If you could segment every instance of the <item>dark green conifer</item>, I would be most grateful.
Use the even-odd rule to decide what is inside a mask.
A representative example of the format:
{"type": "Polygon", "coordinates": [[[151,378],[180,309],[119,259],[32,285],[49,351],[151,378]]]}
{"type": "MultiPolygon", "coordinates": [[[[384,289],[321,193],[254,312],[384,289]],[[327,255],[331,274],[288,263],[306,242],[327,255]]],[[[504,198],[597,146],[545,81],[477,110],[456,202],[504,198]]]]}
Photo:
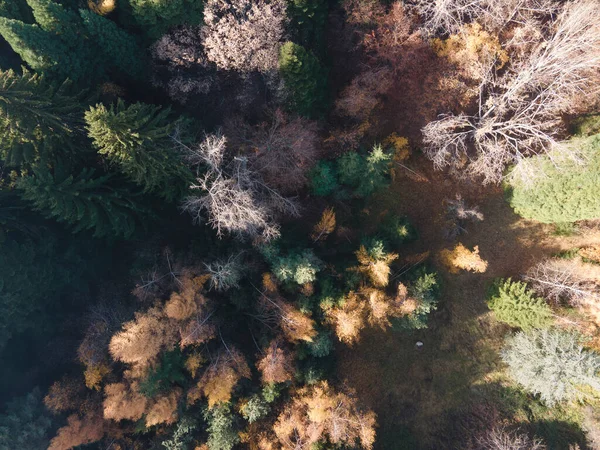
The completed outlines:
{"type": "Polygon", "coordinates": [[[127,106],[120,99],[116,106],[107,107],[101,104],[91,108],[85,115],[89,135],[98,151],[135,183],[143,187],[145,192],[154,192],[168,200],[176,199],[186,192],[193,180],[192,173],[182,162],[173,149],[174,145],[171,136],[176,128],[186,128],[186,120],[173,120],[170,116],[170,110],[151,105],[138,103],[127,106]]]}
{"type": "Polygon", "coordinates": [[[94,237],[130,237],[135,229],[135,215],[144,210],[132,198],[132,194],[125,189],[111,187],[108,183],[110,176],[104,176],[94,177],[94,171],[90,169],[84,169],[77,176],[71,175],[63,170],[62,165],[57,165],[53,172],[41,165],[35,168],[32,175],[20,179],[17,185],[21,192],[24,199],[32,202],[35,209],[41,212],[45,216],[70,225],[75,233],[85,230],[94,230],[94,237]]]}
{"type": "Polygon", "coordinates": [[[318,116],[324,112],[327,94],[327,74],[317,58],[303,47],[292,42],[285,42],[280,51],[279,68],[289,94],[290,108],[302,116],[313,117],[318,116]]]}
{"type": "Polygon", "coordinates": [[[63,155],[69,149],[73,150],[77,143],[72,139],[79,133],[83,131],[82,108],[79,97],[68,94],[69,83],[64,83],[57,87],[47,82],[42,76],[24,71],[22,75],[11,71],[0,71],[0,157],[7,165],[18,166],[31,163],[41,155],[57,151],[63,155]]]}

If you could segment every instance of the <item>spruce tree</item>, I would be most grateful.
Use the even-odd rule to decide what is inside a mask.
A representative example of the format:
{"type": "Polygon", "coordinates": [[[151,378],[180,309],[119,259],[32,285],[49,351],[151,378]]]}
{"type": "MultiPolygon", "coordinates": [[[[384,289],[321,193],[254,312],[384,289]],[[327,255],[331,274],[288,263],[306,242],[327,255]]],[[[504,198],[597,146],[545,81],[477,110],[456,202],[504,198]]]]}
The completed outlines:
{"type": "Polygon", "coordinates": [[[91,51],[86,36],[82,35],[82,25],[79,16],[73,11],[66,9],[61,5],[50,0],[26,0],[32,9],[36,24],[29,24],[13,19],[0,18],[0,33],[31,69],[54,76],[61,81],[68,78],[78,81],[84,78],[97,78],[101,73],[101,67],[96,52],[91,51]]]}
{"type": "Polygon", "coordinates": [[[80,14],[84,25],[91,39],[98,45],[100,50],[104,56],[107,66],[114,67],[117,71],[127,75],[133,79],[141,78],[143,74],[144,51],[138,44],[133,36],[118,27],[113,21],[87,10],[80,10],[80,14]]]}
{"type": "Polygon", "coordinates": [[[170,136],[176,127],[186,128],[186,120],[173,120],[170,116],[170,110],[151,105],[138,103],[127,106],[120,99],[116,106],[107,107],[101,104],[91,108],[85,115],[89,135],[100,154],[117,167],[134,182],[143,187],[145,192],[154,192],[170,201],[178,198],[184,193],[193,181],[192,174],[173,150],[173,143],[170,136]]]}
{"type": "Polygon", "coordinates": [[[509,367],[509,372],[513,379],[520,384],[528,391],[534,394],[539,394],[542,401],[551,406],[563,401],[569,401],[584,398],[589,389],[600,391],[600,355],[583,347],[581,336],[574,332],[559,330],[533,330],[529,332],[519,332],[508,339],[502,353],[503,360],[509,367]]]}
{"type": "Polygon", "coordinates": [[[64,154],[65,150],[72,149],[77,143],[73,138],[83,130],[83,110],[78,97],[69,94],[70,83],[64,83],[57,87],[47,82],[42,76],[24,71],[21,75],[11,71],[0,71],[0,157],[7,165],[16,166],[32,162],[42,154],[57,151],[64,154]]]}
{"type": "Polygon", "coordinates": [[[552,311],[543,298],[537,297],[533,291],[525,283],[508,279],[506,280],[498,280],[494,285],[488,299],[488,306],[494,313],[498,320],[514,327],[518,327],[525,330],[548,327],[552,322],[552,311]]]}
{"type": "Polygon", "coordinates": [[[172,27],[185,24],[192,25],[202,23],[203,3],[201,0],[128,0],[133,17],[146,36],[151,40],[155,40],[166,32],[172,27]]]}
{"type": "Polygon", "coordinates": [[[23,198],[33,203],[34,208],[49,218],[53,218],[72,227],[73,232],[79,232],[85,230],[94,230],[94,237],[130,237],[135,229],[135,215],[144,211],[132,198],[132,194],[125,189],[121,189],[109,186],[110,176],[104,176],[94,177],[94,171],[90,169],[84,169],[76,176],[68,174],[59,163],[53,172],[39,164],[33,171],[33,175],[21,178],[17,184],[23,198]]]}
{"type": "Polygon", "coordinates": [[[321,115],[324,111],[327,95],[327,74],[317,58],[303,47],[291,42],[286,42],[280,50],[279,68],[289,94],[290,108],[302,116],[315,117],[321,115]]]}

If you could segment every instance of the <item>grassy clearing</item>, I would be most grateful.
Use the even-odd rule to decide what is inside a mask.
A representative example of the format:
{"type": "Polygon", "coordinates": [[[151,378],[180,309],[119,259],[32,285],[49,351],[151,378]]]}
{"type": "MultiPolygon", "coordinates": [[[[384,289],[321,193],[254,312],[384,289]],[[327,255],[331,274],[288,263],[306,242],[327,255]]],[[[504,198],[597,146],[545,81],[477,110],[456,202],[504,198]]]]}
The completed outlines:
{"type": "Polygon", "coordinates": [[[352,348],[339,345],[338,376],[356,388],[361,399],[379,415],[378,450],[462,448],[455,443],[458,437],[476,433],[478,427],[492,416],[497,420],[520,424],[545,440],[550,449],[569,449],[569,444],[577,443],[585,450],[585,438],[581,428],[583,408],[579,406],[548,408],[523,392],[508,379],[498,354],[506,334],[510,329],[494,320],[485,303],[486,292],[494,277],[517,277],[536,261],[571,248],[596,243],[600,238],[596,232],[583,235],[556,235],[552,226],[535,223],[518,218],[505,202],[499,190],[457,184],[428,169],[428,164],[415,161],[412,166],[422,177],[399,176],[388,191],[378,197],[369,215],[376,218],[384,211],[407,215],[419,233],[419,240],[400,249],[401,257],[425,251],[435,255],[442,249],[454,245],[443,238],[444,214],[443,200],[461,193],[471,204],[479,204],[486,220],[468,227],[468,232],[457,240],[470,248],[478,244],[481,256],[489,263],[487,271],[481,274],[462,273],[453,275],[436,266],[442,278],[442,295],[439,309],[432,315],[429,328],[412,332],[393,330],[383,333],[377,330],[365,334],[359,344],[352,348]],[[425,343],[420,351],[414,345],[419,339],[425,343]]]}

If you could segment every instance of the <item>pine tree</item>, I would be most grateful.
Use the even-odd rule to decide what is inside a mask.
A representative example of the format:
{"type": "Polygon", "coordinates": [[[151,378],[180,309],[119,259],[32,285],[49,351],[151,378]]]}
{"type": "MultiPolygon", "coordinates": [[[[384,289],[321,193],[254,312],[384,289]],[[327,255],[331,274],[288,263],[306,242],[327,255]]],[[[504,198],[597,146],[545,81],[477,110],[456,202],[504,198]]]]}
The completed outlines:
{"type": "Polygon", "coordinates": [[[179,198],[193,182],[192,174],[175,153],[170,135],[178,127],[186,128],[186,121],[182,119],[174,120],[170,118],[170,110],[151,105],[138,103],[128,106],[120,99],[116,106],[106,107],[100,104],[91,108],[85,115],[89,135],[99,153],[104,156],[134,182],[143,187],[145,192],[155,192],[170,201],[179,198]]]}
{"type": "Polygon", "coordinates": [[[5,450],[19,449],[20,450],[37,450],[47,448],[49,443],[49,437],[52,427],[52,420],[48,412],[41,401],[41,394],[38,388],[36,388],[25,396],[13,398],[6,406],[4,413],[0,417],[0,449],[5,450]]]}
{"type": "Polygon", "coordinates": [[[580,164],[570,161],[564,161],[557,164],[546,156],[539,156],[531,158],[531,164],[543,174],[532,186],[516,183],[507,187],[509,201],[515,212],[525,218],[545,223],[562,223],[596,219],[600,217],[600,202],[597,195],[600,190],[600,135],[595,135],[588,138],[573,140],[570,145],[578,146],[582,154],[586,156],[585,164],[580,164]]]}
{"type": "Polygon", "coordinates": [[[62,165],[57,165],[53,173],[46,168],[39,166],[34,169],[32,176],[22,177],[16,185],[21,191],[24,199],[32,202],[35,209],[42,212],[45,216],[70,225],[75,233],[85,230],[94,230],[94,237],[130,237],[135,229],[135,214],[144,210],[134,202],[130,193],[123,189],[112,188],[108,184],[110,176],[93,177],[94,171],[90,169],[83,169],[79,175],[70,175],[64,171],[62,165]]]}
{"type": "Polygon", "coordinates": [[[12,19],[22,20],[24,21],[29,18],[29,14],[27,12],[27,6],[24,0],[0,0],[0,17],[4,17],[12,19]]]}
{"type": "Polygon", "coordinates": [[[69,83],[64,83],[57,87],[47,82],[42,76],[25,72],[21,75],[12,71],[0,72],[0,157],[9,165],[17,166],[26,163],[31,163],[43,152],[58,150],[63,153],[77,143],[72,139],[83,130],[82,109],[78,96],[68,95],[69,83]]]}
{"type": "Polygon", "coordinates": [[[290,108],[302,116],[313,117],[318,116],[324,112],[324,108],[327,102],[327,74],[317,58],[303,47],[287,41],[280,49],[279,68],[289,94],[290,108]]]}
{"type": "Polygon", "coordinates": [[[123,73],[135,79],[143,76],[143,68],[144,53],[143,49],[139,46],[134,37],[118,27],[113,21],[87,10],[80,10],[80,14],[84,25],[91,39],[99,46],[99,50],[104,54],[107,65],[113,67],[119,72],[123,73]]]}
{"type": "Polygon", "coordinates": [[[533,291],[529,289],[526,283],[509,279],[497,281],[493,287],[490,297],[488,299],[488,305],[495,315],[498,320],[514,327],[518,327],[527,330],[534,328],[543,328],[549,326],[552,322],[552,311],[543,298],[537,297],[533,291]]]}

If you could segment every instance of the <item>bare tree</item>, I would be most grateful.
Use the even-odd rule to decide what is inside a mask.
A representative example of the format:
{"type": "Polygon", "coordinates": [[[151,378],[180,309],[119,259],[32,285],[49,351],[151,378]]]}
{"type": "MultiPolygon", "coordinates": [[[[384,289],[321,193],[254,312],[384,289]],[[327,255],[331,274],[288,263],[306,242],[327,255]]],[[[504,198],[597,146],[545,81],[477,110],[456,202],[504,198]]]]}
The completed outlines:
{"type": "Polygon", "coordinates": [[[499,30],[511,23],[522,24],[533,18],[552,14],[558,7],[558,2],[554,0],[414,0],[414,8],[423,19],[423,27],[429,34],[455,34],[459,32],[464,24],[476,21],[493,30],[499,30]]]}
{"type": "Polygon", "coordinates": [[[535,174],[528,166],[528,157],[536,154],[561,155],[572,152],[575,147],[563,145],[556,137],[561,129],[561,114],[572,109],[574,102],[583,95],[592,95],[599,92],[598,82],[600,71],[600,25],[596,19],[600,13],[600,4],[595,0],[577,0],[566,5],[556,19],[544,28],[545,33],[529,54],[515,58],[505,74],[497,75],[492,61],[479,87],[479,103],[477,112],[473,115],[446,115],[424,127],[422,131],[427,154],[437,168],[450,167],[454,169],[465,169],[469,175],[483,177],[484,181],[496,183],[502,180],[504,169],[511,164],[515,164],[515,170],[510,175],[526,181],[535,174]],[[560,152],[550,151],[559,148],[560,152]]]}
{"type": "Polygon", "coordinates": [[[209,0],[204,6],[204,19],[205,25],[202,31],[204,45],[208,59],[216,63],[219,68],[227,70],[236,70],[244,72],[253,71],[267,72],[276,68],[278,59],[278,50],[284,36],[286,19],[286,3],[282,0],[209,0]]]}
{"type": "Polygon", "coordinates": [[[572,260],[554,258],[545,260],[532,267],[523,278],[532,283],[533,288],[548,299],[557,303],[563,300],[574,306],[586,305],[592,303],[597,304],[600,300],[600,294],[599,269],[592,265],[583,263],[577,258],[572,260]]]}
{"type": "Polygon", "coordinates": [[[200,27],[191,27],[185,26],[172,30],[163,36],[152,46],[151,51],[154,73],[153,84],[165,89],[171,98],[181,103],[186,103],[192,94],[207,94],[211,91],[218,88],[219,83],[214,63],[210,62],[205,55],[201,40],[200,27]]]}
{"type": "Polygon", "coordinates": [[[532,439],[526,434],[517,431],[510,431],[505,427],[495,427],[477,439],[476,450],[544,450],[546,447],[541,440],[536,438],[532,439]]]}
{"type": "Polygon", "coordinates": [[[465,222],[479,222],[484,220],[484,216],[477,206],[468,206],[460,194],[457,194],[455,200],[446,200],[446,213],[448,225],[445,230],[445,234],[448,239],[452,239],[455,238],[461,234],[466,233],[465,222]]]}
{"type": "Polygon", "coordinates": [[[284,197],[264,183],[258,175],[249,168],[248,159],[243,156],[226,158],[226,137],[217,135],[208,135],[200,145],[193,147],[187,146],[175,137],[176,142],[184,153],[190,164],[205,167],[205,172],[197,178],[197,184],[192,185],[191,189],[201,191],[200,195],[191,195],[183,202],[183,209],[191,214],[198,221],[203,220],[203,212],[208,214],[208,223],[217,231],[218,237],[227,232],[239,237],[261,238],[268,241],[279,235],[279,227],[275,219],[278,213],[299,216],[298,206],[293,200],[284,197]]]}
{"type": "Polygon", "coordinates": [[[241,253],[230,255],[226,260],[222,259],[214,261],[210,263],[205,263],[204,266],[210,277],[210,288],[220,291],[224,291],[234,287],[239,287],[238,283],[242,276],[241,253]]]}
{"type": "Polygon", "coordinates": [[[227,133],[230,142],[234,147],[238,148],[247,156],[250,168],[261,176],[265,183],[283,193],[292,193],[305,186],[307,182],[306,174],[312,167],[317,158],[318,142],[317,123],[300,117],[290,117],[281,110],[275,110],[271,116],[269,121],[253,127],[240,119],[232,121],[227,125],[227,133]]]}

